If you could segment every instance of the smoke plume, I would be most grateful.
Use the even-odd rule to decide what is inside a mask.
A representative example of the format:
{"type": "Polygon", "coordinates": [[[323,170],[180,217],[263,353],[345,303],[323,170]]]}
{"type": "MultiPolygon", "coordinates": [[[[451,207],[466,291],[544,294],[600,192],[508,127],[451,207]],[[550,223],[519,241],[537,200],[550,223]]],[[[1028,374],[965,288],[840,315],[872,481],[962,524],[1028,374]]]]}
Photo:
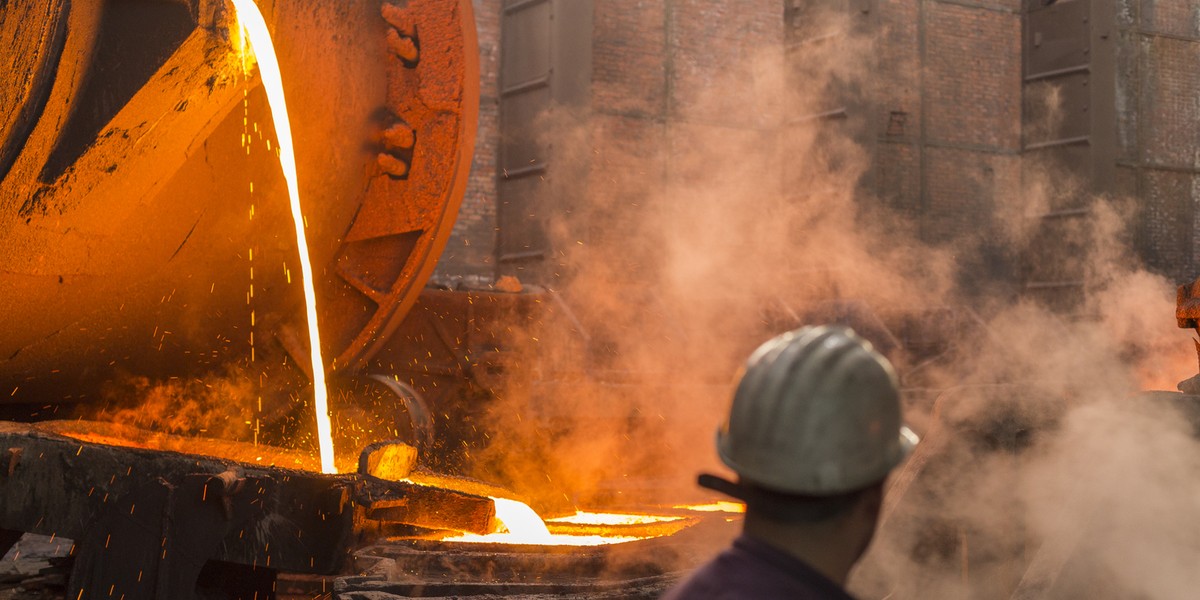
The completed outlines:
{"type": "MultiPolygon", "coordinates": [[[[1176,399],[1138,397],[1139,389],[1170,389],[1196,371],[1190,340],[1174,323],[1174,283],[1142,267],[1129,247],[1135,204],[1131,199],[1088,195],[1083,185],[1051,167],[997,169],[990,208],[975,234],[928,236],[913,215],[875,196],[864,180],[874,175],[870,148],[860,142],[865,121],[828,115],[832,107],[865,102],[876,92],[872,40],[832,17],[821,23],[835,34],[801,49],[806,58],[785,57],[780,46],[681,76],[683,94],[661,127],[637,135],[608,116],[548,115],[545,135],[567,141],[590,166],[585,205],[552,216],[554,296],[545,321],[517,328],[513,376],[490,408],[491,444],[480,455],[476,475],[509,484],[547,509],[593,503],[629,503],[694,497],[696,472],[720,469],[710,440],[726,409],[739,364],[754,346],[776,333],[807,323],[835,320],[853,324],[896,363],[905,383],[907,419],[929,438],[917,481],[904,490],[852,584],[862,597],[1007,597],[1014,589],[1053,589],[1058,596],[1095,596],[1097,567],[1111,596],[1179,597],[1196,586],[1190,566],[1200,555],[1189,543],[1200,523],[1195,517],[1196,441],[1176,399]],[[1066,304],[1018,289],[1023,272],[1069,272],[1083,278],[1066,304]],[[1070,252],[1044,253],[1047,231],[1036,216],[1068,202],[1088,213],[1053,233],[1054,243],[1070,252]],[[1031,564],[1054,575],[1035,582],[1031,564]]],[[[1052,128],[1060,116],[1056,91],[1048,88],[1041,126],[1052,128]]]]}

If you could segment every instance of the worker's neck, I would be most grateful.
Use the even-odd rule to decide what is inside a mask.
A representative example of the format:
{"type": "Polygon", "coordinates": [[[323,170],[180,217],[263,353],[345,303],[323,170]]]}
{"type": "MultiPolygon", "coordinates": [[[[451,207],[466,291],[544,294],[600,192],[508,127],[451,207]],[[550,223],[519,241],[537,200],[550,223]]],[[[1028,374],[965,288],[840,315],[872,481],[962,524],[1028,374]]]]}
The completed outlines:
{"type": "Polygon", "coordinates": [[[750,512],[746,516],[744,531],[748,536],[763,542],[805,563],[840,586],[844,586],[850,570],[861,556],[870,539],[873,528],[865,528],[854,519],[840,519],[819,523],[784,523],[759,517],[750,512]]]}

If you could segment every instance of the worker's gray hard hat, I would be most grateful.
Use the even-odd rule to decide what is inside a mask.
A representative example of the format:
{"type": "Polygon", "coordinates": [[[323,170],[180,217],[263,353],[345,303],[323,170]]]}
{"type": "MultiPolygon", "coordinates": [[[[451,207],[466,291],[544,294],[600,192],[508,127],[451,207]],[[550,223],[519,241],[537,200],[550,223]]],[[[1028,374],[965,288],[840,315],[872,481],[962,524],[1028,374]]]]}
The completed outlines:
{"type": "Polygon", "coordinates": [[[903,424],[897,377],[889,361],[848,327],[817,326],[798,329],[770,339],[750,356],[735,394],[728,420],[717,432],[717,448],[722,461],[739,474],[742,482],[776,492],[807,496],[830,496],[861,489],[883,480],[912,450],[918,438],[903,424]]]}

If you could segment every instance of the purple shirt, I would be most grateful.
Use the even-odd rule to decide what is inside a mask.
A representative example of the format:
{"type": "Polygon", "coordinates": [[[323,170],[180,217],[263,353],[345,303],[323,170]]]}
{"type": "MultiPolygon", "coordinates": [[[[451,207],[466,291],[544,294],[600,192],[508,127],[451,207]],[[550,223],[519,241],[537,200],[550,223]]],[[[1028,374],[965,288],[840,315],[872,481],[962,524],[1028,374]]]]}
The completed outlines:
{"type": "Polygon", "coordinates": [[[786,598],[804,600],[855,600],[838,585],[805,563],[763,542],[743,534],[734,541],[731,548],[724,551],[666,594],[662,600],[683,600],[702,599],[725,600],[786,598]]]}

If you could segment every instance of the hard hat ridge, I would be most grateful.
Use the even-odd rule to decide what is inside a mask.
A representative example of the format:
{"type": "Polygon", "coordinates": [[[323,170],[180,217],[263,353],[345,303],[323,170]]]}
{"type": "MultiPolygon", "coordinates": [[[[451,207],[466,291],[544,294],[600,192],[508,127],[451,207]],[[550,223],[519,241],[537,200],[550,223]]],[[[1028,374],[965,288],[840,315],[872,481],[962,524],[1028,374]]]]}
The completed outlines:
{"type": "Polygon", "coordinates": [[[817,495],[841,493],[875,483],[906,456],[915,438],[902,424],[897,378],[889,362],[849,328],[837,326],[805,327],[770,339],[751,355],[735,394],[728,421],[718,432],[718,451],[723,461],[748,482],[785,493],[817,495]]]}
{"type": "MultiPolygon", "coordinates": [[[[846,336],[839,336],[835,328],[821,328],[806,332],[803,336],[785,336],[776,344],[774,349],[749,367],[743,381],[750,380],[755,384],[753,388],[746,390],[746,394],[759,398],[765,409],[779,416],[813,408],[794,403],[801,394],[817,395],[823,392],[817,389],[809,390],[803,389],[826,371],[847,351],[853,349],[844,343],[846,336]]],[[[773,446],[801,432],[781,427],[775,427],[769,420],[756,423],[748,422],[743,425],[765,427],[765,431],[759,431],[764,446],[773,446]]],[[[748,420],[745,413],[731,416],[731,422],[735,419],[748,420]]],[[[799,425],[813,425],[812,419],[801,419],[799,425]]]]}

